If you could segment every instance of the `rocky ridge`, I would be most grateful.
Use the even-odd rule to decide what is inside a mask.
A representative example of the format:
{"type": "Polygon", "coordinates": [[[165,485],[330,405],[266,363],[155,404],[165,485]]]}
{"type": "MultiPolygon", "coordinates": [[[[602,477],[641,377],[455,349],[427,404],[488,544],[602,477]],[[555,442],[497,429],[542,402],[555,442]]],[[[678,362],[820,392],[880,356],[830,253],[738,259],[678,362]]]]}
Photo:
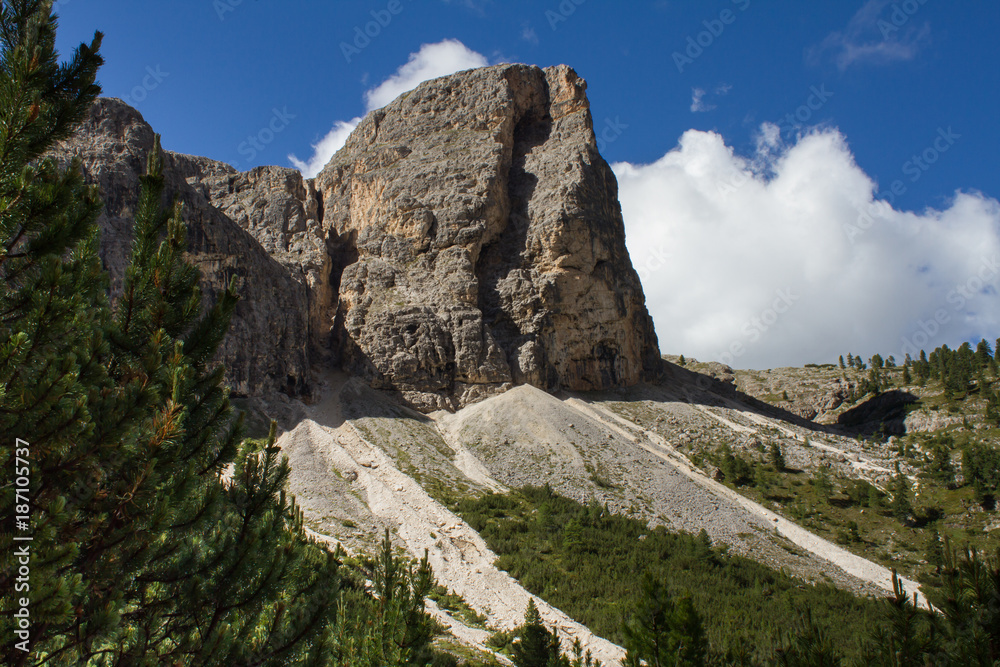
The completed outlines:
{"type": "MultiPolygon", "coordinates": [[[[242,299],[220,356],[236,394],[257,395],[275,391],[309,397],[317,370],[338,366],[423,411],[454,409],[525,383],[547,390],[595,390],[631,385],[656,376],[660,366],[657,343],[640,284],[627,254],[615,177],[597,150],[584,82],[571,68],[498,65],[428,81],[366,118],[316,179],[305,179],[295,170],[263,166],[244,173],[210,159],[168,153],[165,168],[169,196],[184,202],[191,258],[201,269],[208,302],[234,274],[242,281],[242,299]]],[[[136,111],[117,100],[101,99],[80,132],[60,149],[59,157],[81,156],[87,176],[101,187],[108,207],[101,220],[102,255],[116,287],[129,253],[129,220],[154,132],[136,111]]]]}

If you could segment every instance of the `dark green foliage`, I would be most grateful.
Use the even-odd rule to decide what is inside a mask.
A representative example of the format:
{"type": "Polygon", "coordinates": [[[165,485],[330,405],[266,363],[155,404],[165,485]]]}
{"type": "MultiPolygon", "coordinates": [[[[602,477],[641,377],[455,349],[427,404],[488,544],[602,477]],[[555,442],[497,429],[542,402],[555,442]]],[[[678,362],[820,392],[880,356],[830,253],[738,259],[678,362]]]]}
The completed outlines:
{"type": "Polygon", "coordinates": [[[932,479],[946,487],[950,487],[954,485],[955,481],[955,471],[951,460],[952,450],[952,444],[950,436],[943,436],[940,442],[935,442],[931,447],[931,453],[925,469],[932,479]]]}
{"type": "Polygon", "coordinates": [[[755,472],[753,464],[741,456],[733,453],[728,444],[723,444],[720,452],[716,458],[716,462],[726,481],[736,486],[742,486],[753,484],[755,479],[755,472]]]}
{"type": "Polygon", "coordinates": [[[627,667],[638,667],[643,664],[652,667],[664,667],[676,665],[691,667],[704,665],[707,646],[701,621],[694,609],[690,596],[686,594],[673,598],[664,583],[647,572],[643,576],[641,584],[641,594],[637,605],[630,613],[622,628],[627,654],[623,664],[627,667]]]}
{"type": "Polygon", "coordinates": [[[679,358],[679,365],[684,366],[686,365],[686,360],[684,355],[682,353],[679,358]]]}
{"type": "Polygon", "coordinates": [[[946,656],[955,665],[996,665],[1000,660],[1000,549],[987,559],[973,549],[966,549],[960,555],[945,541],[944,548],[944,562],[941,569],[945,599],[935,602],[943,617],[942,640],[942,658],[946,656]]]}
{"type": "Polygon", "coordinates": [[[707,535],[672,534],[661,527],[650,529],[644,522],[610,514],[598,504],[583,505],[551,493],[551,489],[528,487],[510,495],[490,494],[460,503],[458,512],[480,533],[499,556],[498,565],[512,574],[529,590],[563,610],[599,634],[620,643],[624,640],[620,622],[639,606],[642,595],[639,573],[648,572],[664,585],[673,600],[689,591],[693,608],[702,620],[710,657],[745,654],[760,664],[772,664],[773,650],[780,644],[783,631],[793,626],[804,609],[812,608],[815,621],[848,656],[859,637],[875,622],[875,604],[827,586],[810,586],[755,562],[714,549],[707,535]],[[564,529],[573,522],[581,527],[581,539],[567,548],[564,529]]]}
{"type": "Polygon", "coordinates": [[[786,469],[786,462],[780,446],[776,443],[772,443],[769,448],[769,452],[772,465],[776,472],[784,472],[786,469]]]}
{"type": "Polygon", "coordinates": [[[794,630],[789,633],[783,647],[778,650],[776,663],[785,667],[837,667],[842,664],[842,652],[838,650],[826,632],[813,622],[811,611],[807,609],[800,619],[794,625],[794,630]]]}
{"type": "Polygon", "coordinates": [[[892,515],[903,524],[908,523],[913,512],[911,497],[912,491],[909,479],[903,474],[897,472],[891,481],[888,488],[891,495],[889,509],[892,515]]]}
{"type": "Polygon", "coordinates": [[[925,559],[929,565],[935,568],[937,574],[941,574],[941,569],[944,564],[945,560],[944,546],[940,534],[934,529],[929,540],[925,555],[925,559]]]}
{"type": "MultiPolygon", "coordinates": [[[[184,259],[186,230],[179,207],[163,211],[162,157],[157,139],[135,210],[132,251],[119,300],[112,309],[106,296],[107,280],[97,256],[98,193],[84,185],[77,162],[64,171],[40,157],[74,129],[100,90],[94,85],[99,35],[64,67],[57,64],[51,3],[22,1],[0,3],[0,203],[0,438],[7,444],[20,437],[30,442],[32,544],[30,652],[13,649],[11,569],[0,571],[0,624],[4,654],[14,664],[165,665],[397,665],[418,654],[428,638],[420,605],[400,603],[379,617],[380,605],[352,577],[343,575],[337,556],[306,536],[300,510],[284,492],[290,470],[274,445],[274,426],[267,441],[241,441],[241,421],[230,407],[223,368],[211,363],[238,299],[232,283],[211,306],[202,303],[197,270],[184,259]],[[390,657],[377,650],[387,633],[397,638],[390,657]]],[[[0,516],[8,527],[22,502],[7,484],[0,491],[0,516]]],[[[422,590],[431,574],[426,563],[403,578],[410,590],[422,590]]],[[[2,465],[13,467],[12,446],[0,447],[2,465]]],[[[0,547],[11,550],[11,535],[3,532],[0,547]]]]}
{"type": "Polygon", "coordinates": [[[846,368],[844,359],[843,355],[840,355],[839,360],[839,365],[841,369],[845,369],[846,368]]]}
{"type": "Polygon", "coordinates": [[[392,642],[394,646],[386,645],[383,650],[387,656],[397,651],[408,658],[411,664],[423,664],[432,656],[428,645],[438,629],[436,623],[424,613],[425,601],[435,584],[427,553],[416,566],[408,560],[394,555],[388,529],[386,529],[383,541],[377,554],[372,572],[373,589],[379,602],[381,626],[391,628],[396,624],[388,621],[398,617],[402,633],[389,632],[382,636],[384,644],[392,642]]]}
{"type": "Polygon", "coordinates": [[[974,490],[977,501],[991,507],[995,501],[995,496],[1000,484],[1000,450],[985,444],[974,444],[966,448],[963,453],[962,468],[966,483],[971,484],[974,490]]]}
{"type": "Polygon", "coordinates": [[[881,667],[916,667],[926,665],[925,658],[936,649],[932,617],[918,608],[916,598],[910,598],[903,588],[894,570],[893,579],[894,592],[893,596],[883,601],[884,617],[881,623],[873,627],[870,633],[864,663],[881,667]]]}
{"type": "Polygon", "coordinates": [[[829,467],[825,464],[817,467],[816,471],[813,478],[812,483],[820,497],[824,502],[828,502],[829,498],[834,493],[834,486],[830,474],[829,467]]]}
{"type": "Polygon", "coordinates": [[[512,645],[512,660],[517,667],[569,667],[569,661],[560,653],[560,641],[556,633],[547,629],[542,623],[540,615],[533,600],[529,600],[525,615],[525,621],[515,632],[519,640],[512,645]]]}
{"type": "Polygon", "coordinates": [[[986,367],[993,358],[993,351],[990,347],[989,343],[983,338],[977,345],[975,354],[976,360],[976,366],[980,368],[986,367]]]}
{"type": "Polygon", "coordinates": [[[871,507],[876,508],[880,506],[881,500],[881,494],[875,486],[864,480],[852,479],[845,483],[843,490],[850,500],[851,504],[862,507],[871,507]]]}
{"type": "Polygon", "coordinates": [[[988,424],[996,427],[1000,427],[1000,393],[983,383],[982,390],[982,395],[986,402],[986,406],[984,415],[988,424]]]}
{"type": "Polygon", "coordinates": [[[912,382],[912,378],[909,365],[903,366],[902,381],[902,386],[909,386],[912,382]]]}

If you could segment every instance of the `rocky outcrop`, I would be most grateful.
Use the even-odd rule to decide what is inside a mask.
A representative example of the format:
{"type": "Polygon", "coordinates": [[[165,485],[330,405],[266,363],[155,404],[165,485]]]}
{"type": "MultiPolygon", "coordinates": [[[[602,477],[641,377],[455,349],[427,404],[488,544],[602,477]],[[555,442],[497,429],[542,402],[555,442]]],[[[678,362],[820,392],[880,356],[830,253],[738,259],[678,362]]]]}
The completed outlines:
{"type": "Polygon", "coordinates": [[[330,284],[331,255],[326,246],[327,233],[320,219],[320,201],[311,180],[305,180],[296,169],[268,166],[255,168],[247,172],[223,171],[204,172],[188,180],[219,210],[253,236],[268,253],[282,264],[296,280],[306,286],[311,347],[314,354],[323,357],[331,348],[331,334],[336,306],[336,288],[330,284]]]}
{"type": "MultiPolygon", "coordinates": [[[[304,282],[262,248],[260,243],[209,202],[203,190],[189,184],[206,177],[227,177],[236,173],[230,166],[203,158],[168,153],[165,160],[166,204],[176,198],[184,204],[189,259],[202,271],[203,301],[211,305],[233,276],[240,286],[241,301],[237,304],[230,329],[217,358],[227,366],[227,380],[235,395],[255,395],[276,390],[299,394],[307,393],[310,364],[308,288],[304,282]]],[[[55,156],[66,161],[73,156],[81,157],[86,178],[100,187],[106,208],[100,217],[101,257],[110,275],[112,296],[120,293],[122,277],[131,251],[131,218],[138,199],[140,175],[145,172],[147,154],[153,148],[154,132],[137,111],[114,99],[98,99],[80,131],[60,147],[55,156]]]]}
{"type": "Polygon", "coordinates": [[[337,329],[343,364],[378,387],[393,390],[421,409],[453,408],[525,383],[548,389],[590,390],[633,384],[660,367],[657,344],[638,278],[627,255],[615,177],[598,153],[583,80],[565,66],[543,70],[524,65],[503,65],[465,72],[428,82],[365,118],[342,149],[315,180],[335,256],[330,279],[339,286],[337,329]]]}
{"type": "MultiPolygon", "coordinates": [[[[634,384],[659,372],[661,361],[640,283],[628,257],[614,175],[597,150],[584,83],[572,69],[501,65],[432,80],[367,116],[317,179],[305,181],[296,170],[263,166],[244,173],[210,159],[168,153],[166,167],[169,195],[184,201],[192,260],[202,269],[208,301],[233,274],[242,278],[242,299],[221,355],[237,393],[258,394],[275,389],[307,394],[311,369],[338,364],[378,388],[393,392],[421,410],[453,409],[524,383],[547,389],[593,390],[634,384]]],[[[154,133],[138,114],[118,100],[100,100],[82,130],[61,152],[82,157],[88,177],[102,187],[108,208],[102,219],[102,255],[117,286],[130,244],[129,219],[154,133]]]]}

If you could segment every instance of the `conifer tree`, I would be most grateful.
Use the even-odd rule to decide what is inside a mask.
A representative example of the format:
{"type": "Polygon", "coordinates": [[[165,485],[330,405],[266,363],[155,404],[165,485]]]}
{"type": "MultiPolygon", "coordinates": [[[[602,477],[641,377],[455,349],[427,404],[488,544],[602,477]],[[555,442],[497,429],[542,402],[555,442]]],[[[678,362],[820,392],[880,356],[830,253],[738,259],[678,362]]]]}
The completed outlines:
{"type": "Polygon", "coordinates": [[[836,646],[813,620],[810,610],[806,609],[797,626],[786,640],[784,646],[778,649],[775,662],[783,667],[837,667],[842,664],[842,657],[836,646]]]}
{"type": "MultiPolygon", "coordinates": [[[[15,664],[28,664],[54,628],[70,623],[79,613],[78,603],[87,593],[88,582],[66,573],[81,555],[76,535],[90,532],[99,524],[93,516],[83,516],[71,493],[75,483],[88,487],[100,481],[119,439],[126,437],[138,418],[135,407],[143,392],[134,384],[126,394],[110,380],[104,366],[110,317],[105,292],[106,282],[97,253],[96,218],[102,207],[95,189],[84,185],[78,161],[63,169],[45,155],[58,141],[69,137],[101,90],[94,82],[101,63],[99,32],[89,45],[81,45],[67,63],[60,65],[55,48],[55,22],[48,2],[0,2],[0,303],[0,463],[5,471],[14,470],[17,438],[27,443],[23,458],[30,483],[26,498],[7,483],[0,487],[0,548],[8,555],[14,550],[12,527],[23,537],[32,536],[29,591],[31,622],[17,648],[13,626],[14,574],[6,557],[0,576],[0,650],[15,664]]],[[[98,613],[88,621],[96,631],[114,620],[98,613]]]]}
{"type": "Polygon", "coordinates": [[[570,663],[560,654],[560,641],[555,632],[548,630],[542,623],[540,614],[532,598],[526,609],[524,624],[517,630],[519,641],[513,645],[512,660],[517,667],[564,667],[570,663]]]}
{"type": "MultiPolygon", "coordinates": [[[[164,213],[162,163],[158,142],[151,155],[136,212],[133,249],[121,298],[112,311],[97,254],[96,217],[102,207],[95,191],[83,184],[78,162],[63,170],[42,157],[81,120],[99,91],[95,84],[100,36],[60,67],[54,48],[55,21],[49,2],[22,0],[0,4],[0,113],[4,114],[0,142],[0,381],[0,430],[5,444],[21,437],[30,442],[32,569],[30,651],[12,647],[10,569],[0,573],[4,653],[16,664],[233,665],[329,664],[337,656],[335,615],[342,581],[335,555],[305,537],[301,512],[283,492],[289,472],[273,441],[240,443],[240,420],[234,418],[223,382],[224,368],[211,364],[237,298],[232,284],[211,308],[202,308],[196,270],[183,259],[185,229],[179,208],[164,213]]],[[[13,525],[16,497],[7,485],[0,493],[4,526],[13,525]]],[[[3,446],[0,459],[9,466],[12,448],[3,446]]],[[[3,534],[3,548],[11,548],[10,534],[3,534]]]]}
{"type": "Polygon", "coordinates": [[[882,623],[875,627],[867,643],[863,663],[879,667],[921,667],[927,664],[926,659],[937,649],[935,634],[931,628],[932,622],[928,615],[920,610],[916,593],[912,598],[907,594],[894,569],[892,573],[893,595],[883,602],[885,615],[882,623]]]}
{"type": "Polygon", "coordinates": [[[787,465],[782,451],[780,445],[776,443],[771,443],[769,450],[771,461],[775,471],[778,472],[784,472],[787,465]]]}
{"type": "Polygon", "coordinates": [[[676,665],[695,666],[705,665],[707,646],[700,618],[694,609],[690,597],[684,596],[674,599],[669,593],[663,583],[646,572],[641,583],[642,597],[631,617],[623,624],[624,644],[627,651],[623,664],[628,667],[637,667],[642,664],[652,667],[664,667],[676,665]]]}
{"type": "Polygon", "coordinates": [[[893,478],[889,486],[889,490],[892,495],[890,506],[890,510],[895,518],[903,523],[907,523],[913,510],[910,497],[911,493],[911,486],[907,477],[899,472],[897,467],[897,473],[893,478]]]}

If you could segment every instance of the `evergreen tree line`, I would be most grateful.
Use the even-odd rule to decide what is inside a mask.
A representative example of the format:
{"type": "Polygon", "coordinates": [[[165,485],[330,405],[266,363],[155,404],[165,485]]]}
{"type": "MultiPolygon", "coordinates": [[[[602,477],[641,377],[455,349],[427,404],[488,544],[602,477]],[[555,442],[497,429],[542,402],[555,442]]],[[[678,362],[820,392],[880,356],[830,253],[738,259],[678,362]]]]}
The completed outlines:
{"type": "MultiPolygon", "coordinates": [[[[597,504],[583,505],[555,494],[548,487],[527,487],[508,495],[493,494],[463,503],[462,512],[500,555],[499,565],[518,578],[527,588],[626,648],[624,667],[680,665],[786,665],[796,667],[866,665],[901,667],[931,665],[995,665],[1000,658],[1000,552],[986,557],[971,549],[959,551],[939,542],[938,567],[941,584],[936,593],[934,614],[919,600],[907,595],[894,575],[894,593],[883,600],[857,598],[828,586],[811,586],[713,547],[704,535],[669,534],[661,528],[650,531],[642,521],[612,515],[597,504]]],[[[598,664],[576,644],[564,655],[555,631],[544,626],[533,603],[529,603],[523,626],[494,637],[494,646],[507,647],[517,667],[589,667],[598,664]]]]}
{"type": "MultiPolygon", "coordinates": [[[[902,382],[905,386],[915,382],[924,387],[928,380],[940,381],[947,398],[961,398],[974,389],[981,388],[989,389],[988,376],[997,379],[1000,360],[1000,347],[994,348],[983,338],[974,348],[967,341],[954,350],[943,344],[928,355],[923,349],[915,360],[907,353],[903,365],[902,382]]],[[[848,353],[846,362],[842,355],[839,362],[841,369],[852,368],[858,371],[870,370],[859,389],[859,396],[869,393],[878,393],[889,385],[884,377],[884,371],[896,367],[895,359],[891,356],[884,360],[878,353],[866,363],[858,356],[848,353]]],[[[1000,338],[995,343],[1000,346],[1000,338]]]]}
{"type": "Polygon", "coordinates": [[[55,50],[56,21],[50,0],[4,0],[0,6],[0,437],[0,463],[7,481],[0,488],[0,547],[5,555],[0,580],[0,642],[7,665],[423,665],[438,661],[427,648],[435,628],[423,612],[424,598],[433,580],[428,563],[406,564],[385,545],[367,573],[344,568],[341,556],[306,535],[301,511],[285,491],[290,467],[274,445],[275,427],[264,441],[243,439],[242,418],[231,408],[222,366],[211,363],[239,297],[233,281],[211,307],[201,301],[198,271],[184,259],[185,229],[181,207],[165,207],[160,140],[150,154],[134,216],[132,248],[120,298],[112,305],[98,252],[99,192],[84,183],[79,160],[63,169],[45,155],[74,132],[99,94],[100,32],[62,64],[55,50]],[[31,553],[24,571],[10,555],[26,544],[31,553]],[[8,481],[15,470],[31,482],[21,493],[8,481]]]}

